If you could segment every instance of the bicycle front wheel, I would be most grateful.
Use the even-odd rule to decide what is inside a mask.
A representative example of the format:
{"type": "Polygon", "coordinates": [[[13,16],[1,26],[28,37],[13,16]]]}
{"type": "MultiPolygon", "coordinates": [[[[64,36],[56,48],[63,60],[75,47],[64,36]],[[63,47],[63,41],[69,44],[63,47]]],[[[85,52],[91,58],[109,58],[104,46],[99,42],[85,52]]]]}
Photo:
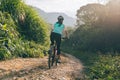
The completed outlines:
{"type": "Polygon", "coordinates": [[[48,64],[49,70],[51,68],[52,64],[52,51],[49,51],[48,53],[49,55],[48,60],[48,64]]]}

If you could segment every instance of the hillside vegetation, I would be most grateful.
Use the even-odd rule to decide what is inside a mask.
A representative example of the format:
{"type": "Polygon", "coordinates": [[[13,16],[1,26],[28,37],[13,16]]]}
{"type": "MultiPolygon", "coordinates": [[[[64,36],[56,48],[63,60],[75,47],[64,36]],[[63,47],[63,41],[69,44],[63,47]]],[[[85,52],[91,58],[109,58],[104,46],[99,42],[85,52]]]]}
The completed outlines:
{"type": "Polygon", "coordinates": [[[86,72],[85,80],[119,80],[120,78],[119,74],[120,58],[120,18],[120,13],[119,8],[120,10],[119,0],[113,1],[115,0],[110,0],[106,5],[98,4],[88,4],[84,6],[81,7],[77,12],[77,28],[70,37],[70,39],[65,41],[62,45],[62,49],[67,52],[70,53],[78,58],[83,62],[86,67],[85,68],[85,74],[86,72]],[[82,21],[83,23],[80,22],[82,21]]]}
{"type": "Polygon", "coordinates": [[[39,16],[35,10],[30,7],[26,5],[20,0],[0,0],[0,33],[0,59],[6,59],[16,57],[38,57],[43,56],[43,49],[47,49],[49,47],[47,47],[49,43],[48,38],[48,31],[47,29],[48,25],[44,22],[42,18],[40,17],[39,16]]]}
{"type": "Polygon", "coordinates": [[[69,41],[65,41],[70,43],[66,44],[77,50],[99,51],[105,52],[114,51],[112,52],[118,51],[119,53],[120,49],[120,30],[120,15],[119,8],[120,8],[119,4],[117,5],[116,6],[117,1],[116,3],[112,1],[105,5],[97,4],[89,4],[80,8],[77,12],[77,27],[78,27],[71,37],[69,41]],[[80,24],[81,20],[85,23],[84,24],[80,24]]]}

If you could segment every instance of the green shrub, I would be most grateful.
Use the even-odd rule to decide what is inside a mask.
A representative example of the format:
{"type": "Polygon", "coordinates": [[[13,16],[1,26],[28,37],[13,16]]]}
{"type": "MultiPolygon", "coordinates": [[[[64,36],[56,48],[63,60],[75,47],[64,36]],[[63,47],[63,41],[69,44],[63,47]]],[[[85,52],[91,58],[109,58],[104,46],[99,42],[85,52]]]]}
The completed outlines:
{"type": "Polygon", "coordinates": [[[0,59],[6,59],[14,57],[43,57],[43,50],[48,48],[49,41],[48,36],[47,24],[40,18],[36,11],[32,9],[32,7],[26,5],[20,0],[0,0],[1,4],[0,9],[0,59]]]}
{"type": "Polygon", "coordinates": [[[0,58],[2,59],[6,59],[10,57],[11,57],[12,54],[15,48],[14,46],[15,44],[13,43],[17,40],[18,36],[18,32],[16,31],[16,27],[14,23],[14,22],[9,14],[5,12],[4,13],[0,12],[0,37],[1,35],[0,40],[0,52],[2,57],[0,58]]]}
{"type": "Polygon", "coordinates": [[[0,10],[4,12],[8,12],[12,17],[15,23],[16,26],[17,24],[17,28],[20,34],[26,39],[30,41],[32,41],[32,40],[36,42],[37,43],[43,44],[41,45],[48,44],[45,42],[48,42],[48,32],[47,28],[48,26],[43,20],[32,7],[28,6],[21,1],[23,0],[1,0],[1,5],[0,10]]]}
{"type": "Polygon", "coordinates": [[[3,49],[0,48],[1,49],[0,52],[0,60],[10,59],[12,56],[9,50],[5,49],[1,48],[3,49]]]}
{"type": "MultiPolygon", "coordinates": [[[[8,59],[14,57],[43,57],[43,53],[42,53],[46,46],[47,49],[47,44],[42,45],[40,44],[35,44],[37,43],[33,41],[23,40],[19,37],[21,37],[19,33],[16,28],[17,27],[14,23],[14,22],[9,14],[5,12],[5,13],[0,12],[0,37],[1,35],[0,40],[0,57],[1,61],[3,59],[8,59]]],[[[46,43],[48,43],[47,41],[46,43]]]]}
{"type": "Polygon", "coordinates": [[[120,73],[120,55],[116,55],[112,56],[111,54],[107,55],[101,55],[99,56],[99,60],[94,62],[94,65],[88,67],[87,72],[88,80],[90,79],[91,80],[97,79],[98,80],[119,80],[120,78],[119,71],[120,73]]]}

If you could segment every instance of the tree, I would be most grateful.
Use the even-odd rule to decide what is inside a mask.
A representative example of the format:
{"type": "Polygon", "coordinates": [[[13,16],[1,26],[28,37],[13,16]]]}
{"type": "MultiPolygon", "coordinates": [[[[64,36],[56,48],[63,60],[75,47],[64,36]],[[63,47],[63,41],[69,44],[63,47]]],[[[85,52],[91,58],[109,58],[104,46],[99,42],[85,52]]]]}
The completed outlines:
{"type": "Polygon", "coordinates": [[[77,22],[78,27],[72,35],[70,41],[66,42],[66,44],[69,43],[69,47],[70,46],[75,49],[79,50],[92,51],[105,51],[103,52],[112,51],[120,51],[120,30],[120,11],[119,0],[115,2],[113,0],[106,4],[105,6],[100,4],[89,4],[85,6],[82,6],[77,12],[77,16],[78,24],[77,22]],[[78,22],[82,21],[86,24],[82,25],[78,22]]]}
{"type": "Polygon", "coordinates": [[[89,4],[85,6],[82,6],[77,12],[77,16],[78,20],[77,18],[78,22],[77,24],[80,24],[79,21],[80,23],[80,20],[84,22],[84,23],[88,25],[92,25],[96,23],[97,21],[101,19],[101,20],[104,18],[101,18],[105,15],[103,15],[104,11],[105,10],[104,5],[98,4],[89,4]]]}

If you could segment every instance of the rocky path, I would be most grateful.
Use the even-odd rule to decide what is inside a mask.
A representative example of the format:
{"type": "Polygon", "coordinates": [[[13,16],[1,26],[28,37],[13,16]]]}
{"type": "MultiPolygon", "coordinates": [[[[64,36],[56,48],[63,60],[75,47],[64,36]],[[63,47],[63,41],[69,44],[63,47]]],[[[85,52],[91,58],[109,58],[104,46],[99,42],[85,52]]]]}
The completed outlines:
{"type": "Polygon", "coordinates": [[[83,67],[80,61],[74,57],[70,55],[66,54],[67,55],[62,55],[62,63],[57,66],[54,65],[51,69],[48,69],[47,62],[47,56],[43,58],[20,58],[9,60],[4,61],[0,61],[0,80],[82,80],[83,78],[82,73],[83,67]]]}

